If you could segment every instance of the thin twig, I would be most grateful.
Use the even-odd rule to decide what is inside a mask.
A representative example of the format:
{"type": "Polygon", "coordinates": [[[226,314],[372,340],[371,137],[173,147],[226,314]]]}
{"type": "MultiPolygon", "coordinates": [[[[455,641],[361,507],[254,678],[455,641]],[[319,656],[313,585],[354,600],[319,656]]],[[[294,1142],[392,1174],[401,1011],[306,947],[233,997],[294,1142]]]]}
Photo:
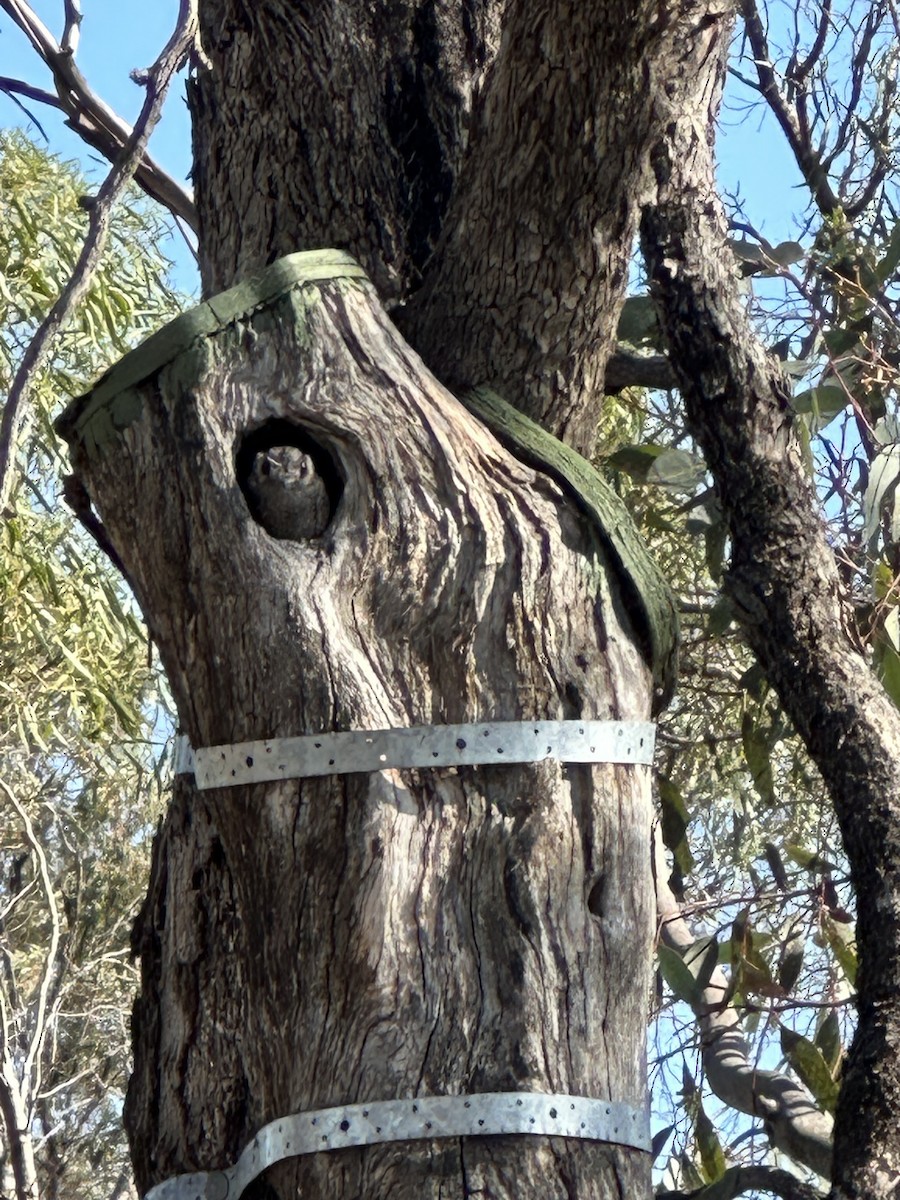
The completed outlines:
{"type": "MultiPolygon", "coordinates": [[[[23,425],[27,403],[39,371],[45,366],[54,351],[60,332],[89,289],[104,253],[113,209],[137,169],[152,131],[159,119],[168,88],[195,42],[198,26],[195,0],[180,0],[179,19],[173,35],[146,77],[146,96],[138,119],[126,142],[124,149],[101,186],[90,207],[88,234],[72,276],[43,322],[25,353],[14,378],[0,424],[0,514],[5,513],[12,490],[16,446],[23,425]]],[[[16,0],[0,0],[5,9],[16,0]]]]}
{"type": "Polygon", "coordinates": [[[34,829],[27,811],[6,783],[0,779],[0,786],[22,822],[27,842],[35,856],[51,921],[51,934],[34,1017],[34,1027],[27,1052],[22,1067],[23,1084],[31,1100],[38,1094],[40,1085],[40,1054],[47,1031],[47,1012],[53,980],[58,971],[58,955],[61,937],[60,918],[46,856],[34,829]]]}
{"type": "Polygon", "coordinates": [[[796,113],[791,111],[779,85],[772,63],[767,37],[755,0],[741,0],[741,8],[758,78],[756,88],[764,97],[788,141],[797,162],[818,207],[825,214],[833,213],[841,204],[833,191],[819,156],[803,133],[796,113]]]}

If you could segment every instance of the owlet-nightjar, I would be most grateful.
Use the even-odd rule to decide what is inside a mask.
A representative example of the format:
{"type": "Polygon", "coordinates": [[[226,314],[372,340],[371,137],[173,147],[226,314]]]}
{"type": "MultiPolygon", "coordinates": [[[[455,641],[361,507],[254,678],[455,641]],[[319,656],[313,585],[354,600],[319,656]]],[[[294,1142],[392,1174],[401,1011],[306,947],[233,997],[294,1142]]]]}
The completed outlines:
{"type": "Polygon", "coordinates": [[[256,454],[246,484],[256,519],[271,536],[281,539],[300,540],[319,536],[327,526],[331,515],[331,505],[327,490],[311,456],[296,446],[272,446],[256,454]]]}

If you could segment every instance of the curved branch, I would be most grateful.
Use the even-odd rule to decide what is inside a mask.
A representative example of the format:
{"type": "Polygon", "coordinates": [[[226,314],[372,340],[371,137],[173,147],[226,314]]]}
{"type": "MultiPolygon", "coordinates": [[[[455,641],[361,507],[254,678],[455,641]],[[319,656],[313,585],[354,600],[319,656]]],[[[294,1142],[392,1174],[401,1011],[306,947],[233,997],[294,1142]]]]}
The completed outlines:
{"type": "Polygon", "coordinates": [[[820,12],[816,35],[811,48],[804,61],[797,66],[791,74],[791,80],[796,83],[803,83],[821,57],[824,47],[831,16],[831,0],[823,0],[820,12]]]}
{"type": "MultiPolygon", "coordinates": [[[[728,992],[728,981],[723,971],[716,967],[702,993],[702,1002],[693,1007],[700,1028],[703,1062],[707,1081],[717,1097],[730,1107],[746,1114],[763,1118],[767,1135],[774,1146],[796,1161],[826,1177],[830,1174],[832,1119],[817,1108],[806,1091],[785,1074],[757,1069],[740,1028],[740,1018],[733,1006],[722,1003],[728,992]]],[[[657,827],[655,839],[655,881],[661,941],[683,955],[696,941],[666,880],[668,872],[660,832],[657,827]]],[[[698,1193],[698,1199],[713,1200],[704,1193],[698,1193]]]]}
{"type": "Polygon", "coordinates": [[[784,1200],[822,1200],[821,1194],[785,1170],[763,1166],[738,1166],[728,1169],[717,1182],[687,1192],[679,1191],[656,1192],[655,1200],[732,1200],[751,1191],[763,1191],[777,1196],[784,1200]]]}
{"type": "MultiPolygon", "coordinates": [[[[6,79],[2,81],[3,90],[20,94],[63,111],[68,117],[66,124],[88,144],[111,162],[116,162],[134,132],[90,87],[73,61],[80,18],[70,0],[66,10],[66,30],[61,47],[28,5],[19,0],[0,0],[0,6],[29,39],[33,47],[52,73],[57,92],[57,96],[19,81],[6,79]]],[[[149,196],[163,205],[195,232],[197,228],[196,209],[189,193],[158,165],[144,149],[134,175],[135,180],[149,196]]]]}
{"type": "Polygon", "coordinates": [[[835,1126],[834,1197],[883,1197],[900,1177],[900,1141],[895,1114],[900,1110],[900,1033],[896,985],[900,968],[900,716],[853,642],[851,616],[844,612],[833,552],[827,543],[794,422],[789,386],[754,334],[736,286],[725,243],[727,227],[716,189],[711,149],[705,134],[719,105],[722,62],[702,70],[686,45],[681,76],[668,81],[671,116],[667,138],[653,152],[658,203],[644,214],[642,241],[658,309],[693,431],[712,471],[731,537],[732,555],[726,583],[745,635],[822,774],[838,816],[858,902],[859,1022],[842,1083],[835,1126]]]}

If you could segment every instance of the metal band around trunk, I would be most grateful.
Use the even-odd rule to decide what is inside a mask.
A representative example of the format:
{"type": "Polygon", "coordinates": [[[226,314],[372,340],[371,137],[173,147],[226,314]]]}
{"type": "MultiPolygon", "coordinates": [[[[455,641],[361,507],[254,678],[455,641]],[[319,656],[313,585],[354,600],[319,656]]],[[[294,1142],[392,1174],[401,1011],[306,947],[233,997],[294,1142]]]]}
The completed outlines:
{"type": "Polygon", "coordinates": [[[569,1137],[616,1144],[649,1153],[651,1144],[648,1114],[624,1104],[572,1095],[509,1092],[454,1096],[441,1096],[350,1105],[296,1114],[273,1121],[261,1129],[233,1167],[226,1170],[183,1174],[157,1185],[148,1192],[145,1200],[237,1200],[251,1181],[271,1165],[294,1156],[390,1142],[473,1136],[530,1134],[569,1137]]]}
{"type": "Polygon", "coordinates": [[[580,763],[600,762],[650,764],[653,756],[655,725],[648,722],[569,721],[502,722],[416,727],[388,730],[327,733],[216,746],[192,750],[186,739],[179,737],[175,759],[175,773],[193,773],[199,790],[279,780],[403,768],[445,767],[536,762],[548,759],[580,763]]]}

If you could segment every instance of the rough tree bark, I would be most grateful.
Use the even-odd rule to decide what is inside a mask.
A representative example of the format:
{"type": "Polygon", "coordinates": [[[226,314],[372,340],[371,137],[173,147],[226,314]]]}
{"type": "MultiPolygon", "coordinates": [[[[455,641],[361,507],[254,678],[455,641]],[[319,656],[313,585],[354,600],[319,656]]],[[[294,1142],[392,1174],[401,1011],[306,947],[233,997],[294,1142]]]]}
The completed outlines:
{"type": "MultiPolygon", "coordinates": [[[[182,720],[195,746],[311,731],[537,717],[646,718],[653,692],[604,542],[562,487],[513,458],[423,367],[389,323],[367,281],[352,277],[291,287],[270,307],[255,305],[130,389],[143,372],[128,360],[71,420],[77,466],[98,504],[160,647],[182,720]],[[326,536],[308,542],[274,541],[253,521],[239,482],[241,438],[275,419],[301,427],[335,461],[344,487],[326,536]]],[[[156,850],[153,884],[142,931],[144,995],[136,1011],[136,1070],[129,1097],[129,1124],[141,1186],[185,1169],[228,1165],[264,1122],[296,1110],[411,1095],[521,1089],[570,1092],[644,1103],[644,1030],[653,911],[648,849],[650,809],[647,768],[544,765],[355,775],[199,793],[181,782],[156,850]]],[[[315,1156],[269,1172],[276,1195],[640,1195],[648,1186],[648,1156],[621,1148],[539,1139],[475,1139],[470,1145],[415,1144],[315,1156]]]]}
{"type": "Polygon", "coordinates": [[[789,384],[754,335],[735,285],[735,270],[726,248],[724,215],[715,188],[710,135],[720,95],[731,6],[722,3],[718,20],[696,27],[677,56],[684,70],[667,80],[671,109],[665,135],[652,154],[658,201],[642,221],[642,239],[659,311],[690,421],[713,474],[730,533],[732,552],[726,583],[744,633],[821,772],[837,811],[858,902],[858,1027],[844,1073],[835,1125],[832,1194],[833,1200],[875,1200],[900,1193],[900,1014],[896,1000],[900,983],[900,715],[875,678],[853,635],[853,618],[843,597],[833,554],[817,514],[815,495],[794,427],[789,384]]]}
{"type": "MultiPolygon", "coordinates": [[[[341,267],[341,279],[258,279],[243,304],[219,300],[202,332],[148,370],[130,364],[68,419],[77,465],[138,594],[170,676],[184,727],[197,746],[314,730],[503,718],[647,716],[654,698],[644,616],[613,545],[558,474],[500,442],[446,388],[492,387],[577,450],[589,451],[651,151],[657,201],[642,231],[676,371],[732,526],[731,590],[751,642],[821,768],[838,807],[859,898],[861,1021],[837,1117],[835,1197],[883,1197],[897,1187],[898,1030],[891,1004],[899,972],[897,717],[846,636],[832,561],[812,512],[782,381],[756,345],[734,295],[707,143],[731,5],[620,0],[604,4],[486,0],[307,3],[200,0],[205,54],[191,87],[201,260],[207,296],[302,247],[348,248],[375,283],[341,267]],[[298,431],[312,440],[330,477],[334,514],[321,539],[273,542],[254,520],[241,485],[249,447],[298,431]]],[[[127,1118],[141,1187],[189,1168],[228,1165],[259,1126],[282,1113],[347,1101],[507,1088],[571,1091],[642,1103],[644,1003],[650,938],[649,799],[641,771],[543,766],[381,773],[198,794],[181,780],[155,850],[152,886],[138,935],[143,972],[127,1118]]],[[[274,1170],[257,1196],[636,1196],[647,1190],[649,1163],[634,1151],[547,1139],[473,1139],[321,1155],[274,1170]]]]}
{"type": "MultiPolygon", "coordinates": [[[[859,898],[861,1020],[838,1111],[835,1197],[881,1197],[899,1185],[896,990],[900,962],[898,718],[846,635],[834,571],[797,453],[785,387],[756,345],[731,287],[707,144],[730,5],[629,0],[591,4],[448,0],[330,4],[200,0],[206,65],[192,81],[197,199],[205,292],[217,292],[295,249],[332,245],[353,252],[369,276],[304,282],[241,310],[146,379],[118,378],[125,398],[83,408],[70,423],[80,470],[138,593],[171,678],[183,725],[197,745],[318,730],[529,717],[645,718],[655,690],[633,586],[605,537],[561,478],[501,444],[451,393],[487,384],[577,450],[590,450],[600,387],[613,340],[651,147],[657,200],[643,234],[679,379],[730,518],[735,555],[729,582],[750,640],[823,772],[838,808],[859,898]],[[332,473],[334,515],[323,538],[273,542],[254,521],[241,488],[242,440],[291,428],[311,436],[332,473]]],[[[640,770],[536,766],[374,774],[197,794],[182,780],[156,847],[153,879],[139,938],[143,970],[128,1121],[141,1186],[189,1168],[228,1164],[261,1124],[285,1112],[347,1101],[506,1088],[571,1091],[642,1104],[644,1012],[651,923],[649,798],[640,770]]],[[[633,1151],[544,1138],[391,1147],[320,1156],[273,1171],[268,1195],[639,1196],[648,1185],[648,1161],[633,1151]]]]}
{"type": "MultiPolygon", "coordinates": [[[[201,258],[207,295],[255,273],[286,251],[329,245],[352,251],[370,276],[288,283],[265,303],[217,301],[203,337],[149,371],[132,361],[67,418],[76,465],[131,579],[165,663],[184,728],[196,746],[322,730],[538,717],[646,719],[655,699],[634,583],[569,488],[504,447],[435,379],[386,316],[382,302],[444,384],[492,386],[578,450],[590,449],[605,361],[612,346],[655,124],[647,71],[665,53],[668,12],[645,0],[510,5],[472,1],[310,4],[202,0],[200,14],[208,62],[192,84],[201,258]],[[253,519],[240,484],[248,447],[303,431],[333,483],[334,516],[321,539],[273,541],[253,519]]],[[[184,1170],[228,1166],[261,1125],[288,1112],[340,1103],[449,1092],[546,1089],[645,1103],[644,1035],[653,910],[647,769],[547,765],[381,773],[197,793],[182,779],[155,848],[152,885],[138,935],[144,989],[135,1011],[135,1072],[125,1113],[141,1188],[184,1170]]],[[[649,1190],[649,1156],[619,1147],[546,1138],[497,1138],[397,1145],[313,1156],[269,1171],[266,1196],[640,1196],[649,1190]]]]}

